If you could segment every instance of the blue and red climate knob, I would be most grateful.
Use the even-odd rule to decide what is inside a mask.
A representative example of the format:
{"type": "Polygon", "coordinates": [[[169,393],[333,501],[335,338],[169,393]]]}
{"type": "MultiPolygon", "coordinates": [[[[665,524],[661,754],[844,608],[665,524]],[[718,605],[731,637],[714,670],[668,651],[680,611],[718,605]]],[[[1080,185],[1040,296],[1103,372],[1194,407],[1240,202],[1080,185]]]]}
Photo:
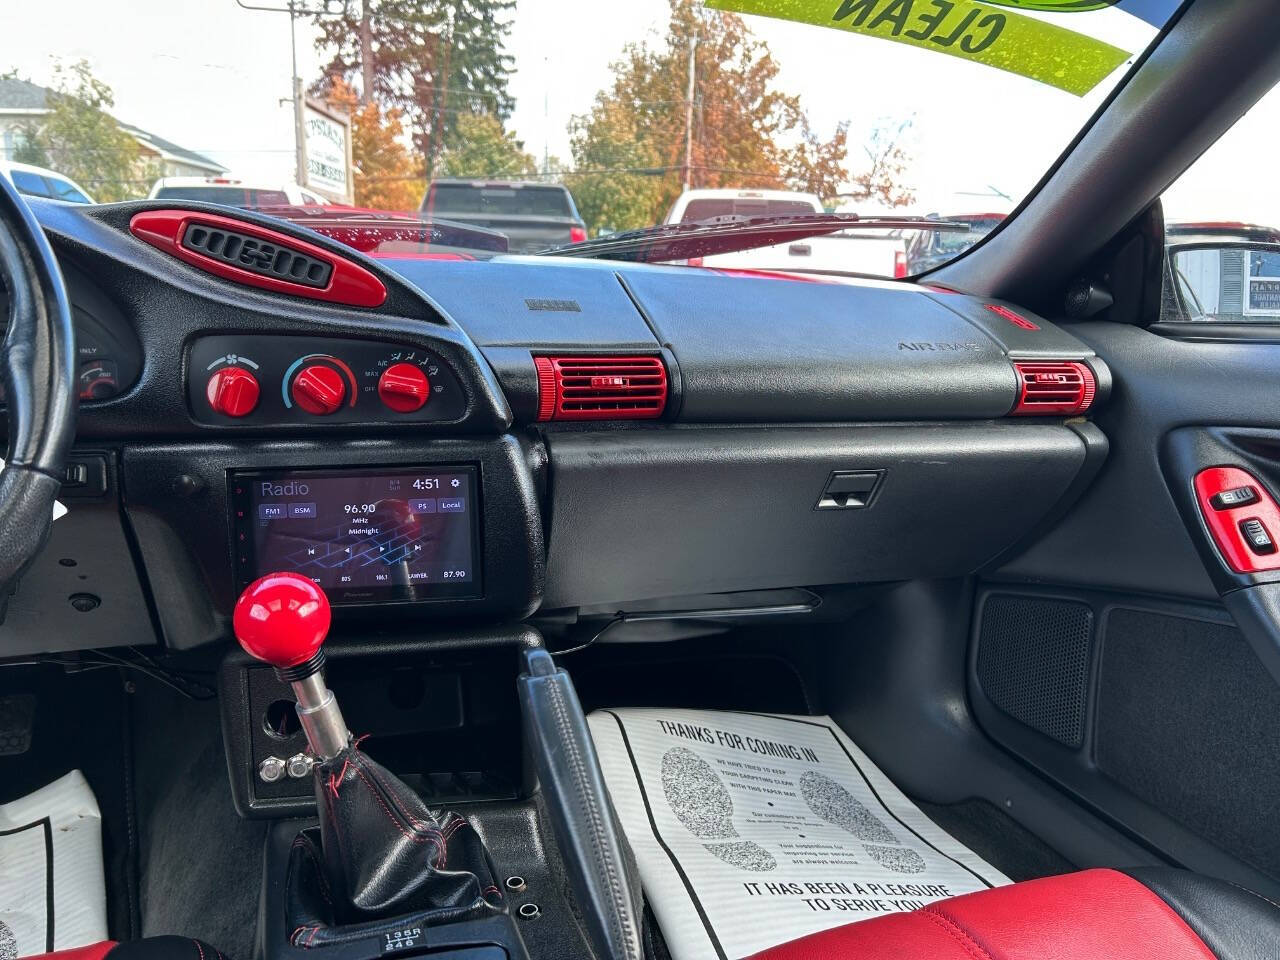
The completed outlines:
{"type": "Polygon", "coordinates": [[[327,416],[339,410],[347,398],[347,385],[341,373],[332,367],[318,362],[304,367],[294,378],[290,387],[290,396],[294,404],[312,415],[327,416]]]}
{"type": "Polygon", "coordinates": [[[305,675],[319,669],[323,662],[322,648],[331,623],[330,605],[322,589],[308,578],[295,573],[280,572],[266,575],[248,586],[242,593],[233,611],[233,628],[241,647],[251,656],[275,667],[280,671],[305,675]]]}

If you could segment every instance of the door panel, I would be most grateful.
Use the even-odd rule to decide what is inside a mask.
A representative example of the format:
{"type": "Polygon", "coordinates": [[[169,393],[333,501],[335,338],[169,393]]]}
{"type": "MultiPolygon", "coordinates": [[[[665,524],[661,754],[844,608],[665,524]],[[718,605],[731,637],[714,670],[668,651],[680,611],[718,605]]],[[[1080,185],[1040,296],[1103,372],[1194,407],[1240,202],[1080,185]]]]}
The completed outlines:
{"type": "Polygon", "coordinates": [[[993,739],[1172,863],[1231,880],[1273,897],[1280,894],[1280,833],[1274,829],[1274,807],[1280,792],[1280,751],[1275,748],[1280,722],[1280,690],[1222,607],[1098,591],[987,583],[979,587],[969,664],[969,700],[978,723],[993,739]]]}
{"type": "Polygon", "coordinates": [[[1095,420],[1110,441],[1110,455],[1097,480],[1067,517],[1035,545],[1001,568],[999,576],[1218,602],[1219,594],[1164,480],[1159,447],[1172,430],[1191,425],[1280,430],[1280,344],[1189,342],[1169,339],[1139,328],[1104,321],[1069,325],[1069,331],[1095,349],[1113,371],[1114,385],[1111,399],[1095,420]]]}
{"type": "Polygon", "coordinates": [[[1182,341],[1126,325],[1092,322],[1071,327],[1114,371],[1114,394],[1096,422],[1110,440],[1111,456],[1081,502],[1038,542],[991,574],[979,590],[971,646],[969,685],[972,708],[984,730],[997,742],[1167,859],[1274,896],[1280,893],[1280,838],[1273,813],[1280,796],[1280,528],[1270,502],[1280,498],[1280,343],[1182,341]],[[1209,479],[1231,486],[1237,474],[1196,476],[1213,467],[1245,471],[1259,497],[1252,505],[1210,504],[1209,479]],[[1258,553],[1246,540],[1241,521],[1262,518],[1277,551],[1258,553]],[[1022,620],[1012,633],[1000,624],[1011,604],[1023,606],[1022,620]]]}

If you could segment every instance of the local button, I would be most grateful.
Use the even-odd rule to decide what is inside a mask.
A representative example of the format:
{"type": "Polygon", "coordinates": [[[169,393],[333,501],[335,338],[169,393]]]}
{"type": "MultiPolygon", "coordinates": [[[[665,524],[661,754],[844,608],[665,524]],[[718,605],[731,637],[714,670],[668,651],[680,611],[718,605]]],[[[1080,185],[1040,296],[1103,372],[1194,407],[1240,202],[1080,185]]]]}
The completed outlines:
{"type": "Polygon", "coordinates": [[[1212,497],[1211,504],[1215,510],[1224,510],[1252,504],[1259,499],[1257,491],[1252,486],[1243,486],[1222,491],[1212,497]]]}
{"type": "Polygon", "coordinates": [[[465,511],[465,498],[440,498],[438,502],[439,504],[439,512],[444,513],[461,513],[465,511]]]}
{"type": "Polygon", "coordinates": [[[1264,524],[1257,518],[1249,518],[1240,522],[1239,527],[1246,541],[1255,554],[1271,554],[1276,552],[1276,546],[1264,524]]]}

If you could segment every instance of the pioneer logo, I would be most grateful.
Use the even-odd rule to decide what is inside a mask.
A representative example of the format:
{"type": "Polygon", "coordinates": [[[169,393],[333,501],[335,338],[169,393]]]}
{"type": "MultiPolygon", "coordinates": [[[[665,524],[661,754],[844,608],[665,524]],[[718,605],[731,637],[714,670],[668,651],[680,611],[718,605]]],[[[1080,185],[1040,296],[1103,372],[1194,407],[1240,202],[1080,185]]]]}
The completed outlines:
{"type": "Polygon", "coordinates": [[[898,351],[927,352],[976,352],[981,350],[980,345],[974,342],[898,342],[898,351]]]}
{"type": "Polygon", "coordinates": [[[280,497],[303,496],[310,494],[309,485],[303,482],[293,481],[281,484],[263,481],[260,486],[262,497],[280,497]]]}

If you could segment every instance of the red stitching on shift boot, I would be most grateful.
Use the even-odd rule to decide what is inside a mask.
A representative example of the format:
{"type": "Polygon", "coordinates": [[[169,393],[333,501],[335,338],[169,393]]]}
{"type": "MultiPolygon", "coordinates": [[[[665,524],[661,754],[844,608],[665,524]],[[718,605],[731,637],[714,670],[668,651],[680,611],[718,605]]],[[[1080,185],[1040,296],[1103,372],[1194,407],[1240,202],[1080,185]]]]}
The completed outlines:
{"type": "Polygon", "coordinates": [[[411,821],[415,827],[422,827],[427,831],[427,835],[422,835],[411,830],[407,830],[393,814],[371,782],[365,775],[364,771],[357,764],[354,768],[360,779],[364,781],[370,792],[385,814],[402,834],[415,842],[422,842],[428,840],[434,840],[443,846],[443,838],[440,832],[415,821],[411,821]]]}

